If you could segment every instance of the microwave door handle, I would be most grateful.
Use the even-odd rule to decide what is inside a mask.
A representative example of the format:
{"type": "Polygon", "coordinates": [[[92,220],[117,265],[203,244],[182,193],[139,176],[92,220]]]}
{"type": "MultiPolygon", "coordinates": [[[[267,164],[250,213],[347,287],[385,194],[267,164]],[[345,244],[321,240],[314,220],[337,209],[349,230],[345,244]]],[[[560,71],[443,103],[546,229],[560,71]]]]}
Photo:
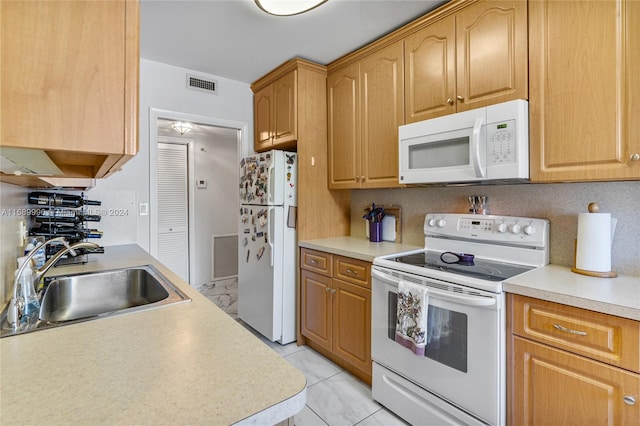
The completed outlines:
{"type": "MultiPolygon", "coordinates": [[[[433,289],[429,287],[428,292],[429,296],[435,298],[449,301],[469,306],[486,307],[490,307],[496,305],[496,299],[491,297],[477,296],[470,296],[433,289]]],[[[401,280],[393,278],[372,268],[372,276],[397,287],[401,280]]]]}
{"type": "Polygon", "coordinates": [[[471,149],[472,153],[471,157],[473,164],[476,178],[485,178],[485,172],[481,165],[480,158],[480,141],[481,131],[484,121],[484,117],[477,117],[474,124],[472,136],[472,140],[471,149]]]}

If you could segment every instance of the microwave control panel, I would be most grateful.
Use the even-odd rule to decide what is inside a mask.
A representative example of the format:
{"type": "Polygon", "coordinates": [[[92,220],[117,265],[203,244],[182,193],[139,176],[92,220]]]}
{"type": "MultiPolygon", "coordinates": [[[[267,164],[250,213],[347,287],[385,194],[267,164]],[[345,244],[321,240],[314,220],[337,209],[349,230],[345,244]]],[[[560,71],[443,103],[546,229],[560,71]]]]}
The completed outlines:
{"type": "Polygon", "coordinates": [[[507,120],[502,122],[490,123],[487,126],[487,161],[489,165],[494,164],[516,163],[516,120],[507,120]]]}

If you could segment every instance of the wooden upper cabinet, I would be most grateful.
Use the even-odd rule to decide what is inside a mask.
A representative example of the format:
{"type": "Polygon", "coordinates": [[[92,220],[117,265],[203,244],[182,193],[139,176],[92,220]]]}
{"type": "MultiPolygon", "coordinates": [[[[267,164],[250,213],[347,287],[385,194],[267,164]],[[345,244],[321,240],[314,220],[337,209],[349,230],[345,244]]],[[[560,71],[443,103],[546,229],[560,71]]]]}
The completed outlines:
{"type": "Polygon", "coordinates": [[[529,1],[530,26],[529,30],[530,58],[530,118],[531,180],[536,182],[568,181],[622,180],[640,178],[640,81],[637,74],[640,58],[640,2],[629,0],[610,1],[529,1]]]}
{"type": "Polygon", "coordinates": [[[2,106],[0,146],[44,150],[68,177],[103,177],[113,172],[137,152],[139,41],[139,5],[137,1],[63,2],[3,1],[0,5],[1,35],[1,102],[2,106]]]}
{"type": "Polygon", "coordinates": [[[297,95],[296,91],[297,87],[297,71],[295,70],[275,81],[273,86],[274,108],[274,113],[273,142],[275,146],[279,146],[297,141],[297,95]]]}
{"type": "Polygon", "coordinates": [[[527,1],[503,1],[480,1],[463,9],[456,14],[457,92],[457,111],[462,111],[516,99],[528,99],[528,81],[527,8],[527,1]]]}
{"type": "Polygon", "coordinates": [[[362,188],[399,187],[398,147],[398,127],[404,123],[404,76],[403,43],[398,42],[364,58],[360,63],[361,113],[361,176],[360,183],[362,188]]]}
{"type": "Polygon", "coordinates": [[[256,92],[254,95],[254,131],[255,135],[254,144],[254,150],[258,152],[271,149],[272,142],[273,114],[273,89],[272,84],[256,92]]]}
{"type": "Polygon", "coordinates": [[[404,51],[406,88],[405,92],[406,122],[411,123],[457,112],[455,98],[456,91],[455,52],[455,16],[449,16],[409,36],[405,40],[404,51]]]}
{"type": "Polygon", "coordinates": [[[360,141],[361,137],[360,120],[360,109],[359,64],[356,63],[329,74],[327,80],[328,151],[329,181],[329,188],[334,189],[354,188],[359,186],[360,168],[360,141]]]}
{"type": "Polygon", "coordinates": [[[274,149],[283,149],[295,147],[297,142],[298,135],[297,126],[297,70],[293,69],[270,84],[255,91],[254,96],[254,151],[259,152],[274,149]]]}
{"type": "Polygon", "coordinates": [[[416,32],[406,37],[404,51],[406,88],[405,92],[406,122],[409,123],[516,99],[528,99],[527,52],[527,3],[520,1],[479,1],[462,8],[456,13],[435,21],[416,32]]]}
{"type": "Polygon", "coordinates": [[[329,187],[333,189],[399,187],[398,172],[398,126],[404,124],[403,55],[402,42],[398,42],[371,54],[361,60],[330,73],[328,77],[328,125],[329,187]]]}

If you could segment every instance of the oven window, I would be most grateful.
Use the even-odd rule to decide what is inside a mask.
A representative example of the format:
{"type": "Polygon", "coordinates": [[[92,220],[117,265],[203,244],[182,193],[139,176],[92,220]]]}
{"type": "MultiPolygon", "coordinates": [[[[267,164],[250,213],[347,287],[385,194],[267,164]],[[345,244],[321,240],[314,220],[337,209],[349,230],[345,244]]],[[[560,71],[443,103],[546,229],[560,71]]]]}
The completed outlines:
{"type": "MultiPolygon", "coordinates": [[[[428,319],[427,342],[424,356],[462,372],[467,372],[467,315],[465,314],[429,305],[428,310],[428,319]]],[[[388,338],[395,342],[396,321],[397,313],[397,294],[393,292],[388,292],[388,338]]]]}
{"type": "Polygon", "coordinates": [[[467,166],[470,164],[469,153],[469,137],[462,137],[453,139],[409,145],[409,169],[427,169],[456,166],[467,166]]]}

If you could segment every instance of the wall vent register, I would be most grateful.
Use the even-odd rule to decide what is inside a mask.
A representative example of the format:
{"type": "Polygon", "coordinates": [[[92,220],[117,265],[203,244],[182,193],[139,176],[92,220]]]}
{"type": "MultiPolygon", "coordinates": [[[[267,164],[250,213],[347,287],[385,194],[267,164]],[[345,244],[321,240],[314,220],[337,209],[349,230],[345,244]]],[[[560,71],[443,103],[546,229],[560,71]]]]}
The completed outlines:
{"type": "Polygon", "coordinates": [[[218,84],[216,80],[206,79],[192,75],[188,74],[186,76],[186,87],[193,90],[197,90],[205,92],[212,94],[217,94],[217,90],[218,84]]]}

